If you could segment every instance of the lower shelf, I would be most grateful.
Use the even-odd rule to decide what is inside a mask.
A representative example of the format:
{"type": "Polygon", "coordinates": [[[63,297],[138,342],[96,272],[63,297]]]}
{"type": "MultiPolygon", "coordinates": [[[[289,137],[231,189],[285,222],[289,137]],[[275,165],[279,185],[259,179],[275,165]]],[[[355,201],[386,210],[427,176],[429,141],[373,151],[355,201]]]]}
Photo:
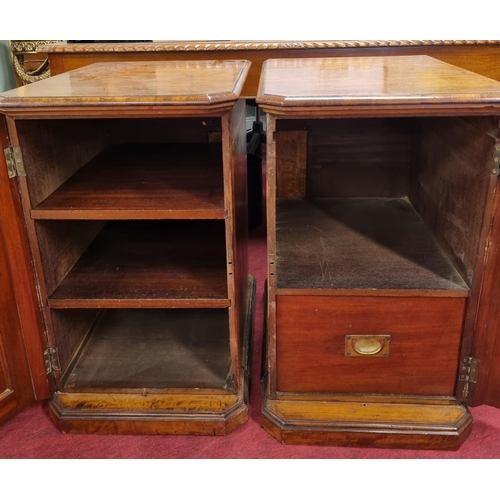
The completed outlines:
{"type": "Polygon", "coordinates": [[[248,417],[249,348],[252,330],[255,289],[255,277],[248,276],[246,309],[245,331],[241,332],[243,339],[243,349],[241,353],[241,375],[237,390],[224,389],[229,372],[229,355],[227,311],[219,309],[191,311],[187,310],[119,310],[107,311],[74,364],[62,390],[54,395],[49,403],[52,419],[61,431],[68,433],[225,435],[246,421],[248,417]],[[203,331],[205,348],[190,350],[187,358],[182,356],[182,351],[194,336],[199,340],[199,331],[203,331]],[[165,315],[171,320],[174,315],[178,321],[175,331],[166,327],[165,315]],[[136,331],[134,344],[128,343],[124,334],[127,329],[136,331]],[[163,319],[161,328],[150,325],[154,318],[163,319]],[[205,312],[218,318],[209,325],[205,312]],[[168,343],[159,342],[161,329],[168,343]],[[128,355],[135,365],[127,366],[126,360],[128,355]],[[136,328],[140,323],[141,332],[138,336],[136,328]],[[121,335],[113,333],[115,325],[121,335]],[[152,368],[151,373],[140,366],[152,368]],[[225,345],[219,351],[217,345],[225,345]],[[224,322],[219,316],[225,314],[224,322]],[[113,361],[113,356],[121,359],[113,361]],[[198,332],[194,331],[197,324],[198,332]]]}
{"type": "Polygon", "coordinates": [[[364,402],[332,402],[316,400],[265,400],[262,409],[262,425],[266,431],[276,439],[284,444],[327,446],[345,446],[453,450],[458,449],[472,431],[472,416],[465,406],[456,404],[414,403],[364,402]]]}
{"type": "Polygon", "coordinates": [[[64,388],[68,391],[91,392],[104,389],[146,390],[168,388],[225,389],[230,366],[228,310],[224,309],[112,309],[106,311],[97,322],[66,380],[64,388]]]}

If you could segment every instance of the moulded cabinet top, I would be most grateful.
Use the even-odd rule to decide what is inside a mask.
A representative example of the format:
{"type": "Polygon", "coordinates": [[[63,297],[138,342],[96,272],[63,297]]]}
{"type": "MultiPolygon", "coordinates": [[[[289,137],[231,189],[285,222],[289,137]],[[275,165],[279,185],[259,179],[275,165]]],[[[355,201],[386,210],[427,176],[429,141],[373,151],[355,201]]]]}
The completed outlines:
{"type": "Polygon", "coordinates": [[[215,106],[223,104],[232,104],[239,96],[250,66],[249,61],[237,60],[229,61],[165,61],[96,63],[0,94],[0,109],[7,113],[20,108],[50,108],[80,106],[190,106],[215,106]]]}
{"type": "Polygon", "coordinates": [[[272,59],[265,62],[262,73],[257,101],[264,109],[285,111],[288,107],[292,111],[298,108],[338,107],[364,108],[377,106],[382,108],[390,106],[395,107],[431,108],[456,106],[500,106],[500,82],[488,78],[427,56],[389,56],[385,57],[345,57],[309,59],[272,59]]]}

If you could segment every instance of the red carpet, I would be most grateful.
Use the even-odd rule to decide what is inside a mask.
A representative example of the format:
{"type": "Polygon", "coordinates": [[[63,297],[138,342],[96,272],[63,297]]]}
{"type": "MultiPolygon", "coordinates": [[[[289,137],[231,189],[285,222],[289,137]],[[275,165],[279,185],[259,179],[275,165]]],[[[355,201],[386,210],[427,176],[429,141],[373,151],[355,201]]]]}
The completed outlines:
{"type": "Polygon", "coordinates": [[[34,404],[12,420],[0,428],[0,458],[207,458],[328,458],[335,459],[364,458],[500,458],[500,410],[486,406],[472,408],[474,420],[472,434],[459,450],[454,452],[395,450],[329,447],[287,446],[280,444],[260,428],[260,368],[262,349],[263,290],[266,264],[266,242],[263,226],[251,231],[250,272],[257,277],[257,290],[253,346],[252,391],[250,397],[250,417],[247,423],[226,437],[168,436],[124,436],[90,435],[63,435],[53,424],[48,415],[45,403],[34,404]]]}

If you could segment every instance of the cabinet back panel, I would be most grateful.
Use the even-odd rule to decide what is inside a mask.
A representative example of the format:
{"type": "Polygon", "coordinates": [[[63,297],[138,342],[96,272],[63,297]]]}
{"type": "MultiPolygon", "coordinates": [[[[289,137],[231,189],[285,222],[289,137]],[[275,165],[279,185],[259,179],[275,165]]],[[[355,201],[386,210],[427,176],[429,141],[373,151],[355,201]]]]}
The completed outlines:
{"type": "MultiPolygon", "coordinates": [[[[410,200],[424,221],[432,230],[438,241],[449,254],[470,285],[472,281],[477,258],[490,177],[495,137],[478,127],[473,122],[457,117],[449,118],[429,118],[419,121],[420,132],[417,136],[417,152],[411,174],[410,200]]],[[[483,125],[489,123],[484,119],[483,125]]]]}
{"type": "MultiPolygon", "coordinates": [[[[408,195],[408,177],[411,161],[413,138],[413,123],[411,119],[326,119],[322,120],[278,120],[277,143],[280,131],[307,130],[307,155],[306,198],[345,197],[400,197],[408,195]]],[[[279,163],[277,158],[278,172],[276,177],[280,178],[279,163]]],[[[302,135],[300,140],[306,140],[306,135],[302,135]]]]}
{"type": "Polygon", "coordinates": [[[134,119],[114,119],[106,120],[106,126],[109,131],[111,144],[156,143],[205,143],[210,141],[210,134],[221,134],[221,121],[219,117],[199,118],[166,118],[134,119]]]}

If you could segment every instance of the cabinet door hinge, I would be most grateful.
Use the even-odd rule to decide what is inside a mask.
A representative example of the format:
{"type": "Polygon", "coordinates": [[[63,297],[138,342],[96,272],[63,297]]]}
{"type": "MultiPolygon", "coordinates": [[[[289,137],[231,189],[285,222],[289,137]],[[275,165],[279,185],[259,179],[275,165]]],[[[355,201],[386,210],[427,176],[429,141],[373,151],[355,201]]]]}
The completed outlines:
{"type": "Polygon", "coordinates": [[[499,176],[500,174],[500,141],[497,141],[494,146],[493,157],[492,163],[491,174],[499,176]]]}
{"type": "Polygon", "coordinates": [[[234,390],[234,375],[229,375],[231,376],[228,376],[224,389],[229,391],[234,390]]]}
{"type": "Polygon", "coordinates": [[[26,174],[24,169],[24,165],[21,150],[19,146],[4,148],[4,154],[7,166],[8,173],[9,179],[17,176],[25,176],[26,174]]]}
{"type": "Polygon", "coordinates": [[[459,380],[465,383],[463,390],[463,395],[465,401],[469,393],[469,383],[475,383],[477,382],[479,366],[479,360],[475,358],[471,357],[467,357],[462,359],[460,370],[459,380]]]}
{"type": "Polygon", "coordinates": [[[60,371],[60,366],[58,357],[58,353],[56,348],[47,348],[44,352],[44,357],[46,372],[47,375],[55,371],[60,371]]]}

